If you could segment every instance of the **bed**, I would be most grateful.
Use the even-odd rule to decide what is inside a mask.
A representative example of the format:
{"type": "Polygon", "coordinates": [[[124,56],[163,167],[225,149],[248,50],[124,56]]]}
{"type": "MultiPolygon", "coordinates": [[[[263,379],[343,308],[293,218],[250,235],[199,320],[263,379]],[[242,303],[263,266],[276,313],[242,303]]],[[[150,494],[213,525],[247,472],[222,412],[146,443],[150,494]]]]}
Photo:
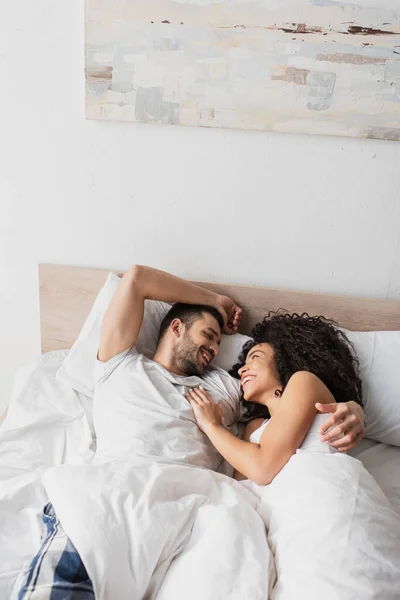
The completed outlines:
{"type": "MultiPolygon", "coordinates": [[[[241,326],[241,333],[249,335],[254,324],[258,322],[271,310],[283,308],[291,312],[321,314],[336,321],[341,327],[356,331],[369,331],[400,330],[400,301],[393,301],[382,299],[290,291],[260,287],[204,282],[195,282],[213,291],[232,297],[244,310],[244,317],[241,326]]],[[[60,349],[69,349],[75,340],[96,297],[108,274],[107,270],[44,264],[39,266],[40,305],[41,336],[43,353],[60,349]]],[[[378,481],[400,514],[400,448],[365,439],[352,454],[360,459],[378,481]]]]}
{"type": "MultiPolygon", "coordinates": [[[[40,523],[33,507],[44,505],[46,498],[39,479],[49,466],[78,463],[84,455],[89,463],[95,452],[91,401],[86,396],[56,381],[55,374],[76,339],[97,295],[108,275],[108,270],[52,265],[39,265],[41,341],[43,356],[20,371],[17,377],[12,402],[0,436],[4,458],[0,465],[3,481],[11,482],[0,516],[5,526],[3,532],[10,545],[7,549],[7,559],[0,574],[0,598],[13,598],[18,585],[17,565],[28,563],[37,544],[40,531],[40,523]],[[39,393],[43,372],[49,377],[46,394],[39,393]],[[24,434],[26,442],[23,447],[19,447],[18,436],[24,434]],[[23,540],[15,540],[15,531],[20,531],[23,540]],[[62,409],[54,398],[62,399],[62,409]],[[30,398],[35,398],[35,406],[30,405],[30,398]],[[21,455],[25,461],[21,469],[21,455]]],[[[300,292],[205,282],[196,282],[200,285],[233,298],[245,310],[240,332],[249,334],[253,325],[264,317],[269,310],[284,308],[292,312],[320,314],[333,319],[342,327],[358,331],[400,331],[400,302],[385,300],[300,292]]],[[[364,439],[353,454],[378,481],[395,511],[400,515],[400,448],[364,439]]],[[[122,585],[118,593],[112,587],[115,599],[124,598],[127,592],[120,581],[114,580],[110,586],[122,585]]],[[[263,591],[252,596],[252,600],[266,598],[263,591]]],[[[249,527],[255,526],[249,514],[249,527]]],[[[107,593],[102,590],[101,597],[107,598],[107,593]]],[[[145,597],[152,598],[150,589],[145,597]]]]}

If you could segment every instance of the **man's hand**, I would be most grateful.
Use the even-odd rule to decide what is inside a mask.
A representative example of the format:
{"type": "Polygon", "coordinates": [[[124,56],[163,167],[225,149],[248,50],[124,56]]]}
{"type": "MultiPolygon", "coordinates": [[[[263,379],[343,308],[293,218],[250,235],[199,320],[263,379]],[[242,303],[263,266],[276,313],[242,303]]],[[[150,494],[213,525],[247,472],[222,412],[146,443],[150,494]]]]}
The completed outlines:
{"type": "Polygon", "coordinates": [[[242,309],[232,300],[228,296],[219,295],[217,298],[216,307],[221,314],[224,320],[224,326],[223,333],[230,335],[236,333],[238,329],[242,315],[242,309]]]}
{"type": "Polygon", "coordinates": [[[222,408],[220,404],[216,404],[203,388],[199,387],[190,390],[186,397],[193,409],[194,415],[198,426],[201,431],[206,434],[209,427],[216,426],[220,426],[222,423],[222,408]]]}
{"type": "Polygon", "coordinates": [[[364,412],[360,405],[353,401],[345,403],[316,404],[317,410],[321,413],[333,413],[331,417],[323,424],[320,430],[320,440],[327,443],[341,452],[346,452],[355,447],[364,435],[365,430],[364,419],[365,417],[364,412]]]}

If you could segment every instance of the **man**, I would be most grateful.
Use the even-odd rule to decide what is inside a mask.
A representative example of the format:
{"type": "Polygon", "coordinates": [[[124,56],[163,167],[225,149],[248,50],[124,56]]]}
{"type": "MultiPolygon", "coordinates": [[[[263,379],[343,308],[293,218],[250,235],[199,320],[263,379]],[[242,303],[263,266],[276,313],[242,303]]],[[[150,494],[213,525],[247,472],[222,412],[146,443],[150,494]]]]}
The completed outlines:
{"type": "MultiPolygon", "coordinates": [[[[222,458],[196,425],[192,409],[185,396],[189,389],[202,385],[215,401],[221,403],[224,423],[228,428],[234,424],[239,415],[240,384],[221,369],[211,367],[210,363],[218,353],[222,330],[229,335],[237,331],[242,311],[232,300],[163,272],[148,267],[134,266],[124,275],[104,317],[95,371],[96,385],[94,403],[94,420],[97,438],[96,464],[127,460],[132,456],[146,460],[188,464],[215,470],[222,466],[222,458]],[[142,325],[145,299],[176,303],[165,317],[161,325],[157,349],[152,360],[136,352],[135,345],[142,325]]],[[[45,534],[41,549],[33,561],[19,599],[28,598],[32,590],[40,592],[40,585],[47,586],[51,573],[58,572],[57,589],[67,590],[71,599],[86,599],[94,596],[91,582],[78,553],[64,533],[52,506],[48,504],[44,513],[45,534]],[[66,552],[74,568],[72,573],[66,568],[61,568],[66,562],[66,552]]],[[[344,438],[330,442],[338,449],[342,445],[355,444],[363,432],[363,411],[354,401],[346,404],[330,405],[328,411],[333,413],[324,429],[332,428],[325,438],[328,442],[346,432],[344,438]]]]}

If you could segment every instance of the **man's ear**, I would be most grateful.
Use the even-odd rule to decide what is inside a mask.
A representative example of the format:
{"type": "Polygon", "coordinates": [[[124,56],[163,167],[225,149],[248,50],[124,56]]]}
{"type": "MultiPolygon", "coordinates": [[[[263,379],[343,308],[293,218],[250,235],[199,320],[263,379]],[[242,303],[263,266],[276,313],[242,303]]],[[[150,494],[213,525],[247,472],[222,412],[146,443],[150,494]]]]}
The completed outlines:
{"type": "Polygon", "coordinates": [[[182,336],[184,329],[184,325],[180,319],[178,318],[174,318],[170,325],[170,328],[173,334],[176,338],[180,338],[182,336]]]}

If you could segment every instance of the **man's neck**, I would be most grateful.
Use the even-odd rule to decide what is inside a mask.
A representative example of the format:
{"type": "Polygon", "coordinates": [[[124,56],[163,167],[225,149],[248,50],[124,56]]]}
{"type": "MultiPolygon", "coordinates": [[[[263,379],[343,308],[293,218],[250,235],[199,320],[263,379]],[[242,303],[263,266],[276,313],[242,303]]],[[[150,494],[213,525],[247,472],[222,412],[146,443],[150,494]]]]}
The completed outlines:
{"type": "Polygon", "coordinates": [[[152,360],[160,365],[172,374],[180,376],[184,376],[185,374],[176,364],[174,360],[171,358],[171,354],[169,350],[161,348],[157,348],[152,360]]]}

